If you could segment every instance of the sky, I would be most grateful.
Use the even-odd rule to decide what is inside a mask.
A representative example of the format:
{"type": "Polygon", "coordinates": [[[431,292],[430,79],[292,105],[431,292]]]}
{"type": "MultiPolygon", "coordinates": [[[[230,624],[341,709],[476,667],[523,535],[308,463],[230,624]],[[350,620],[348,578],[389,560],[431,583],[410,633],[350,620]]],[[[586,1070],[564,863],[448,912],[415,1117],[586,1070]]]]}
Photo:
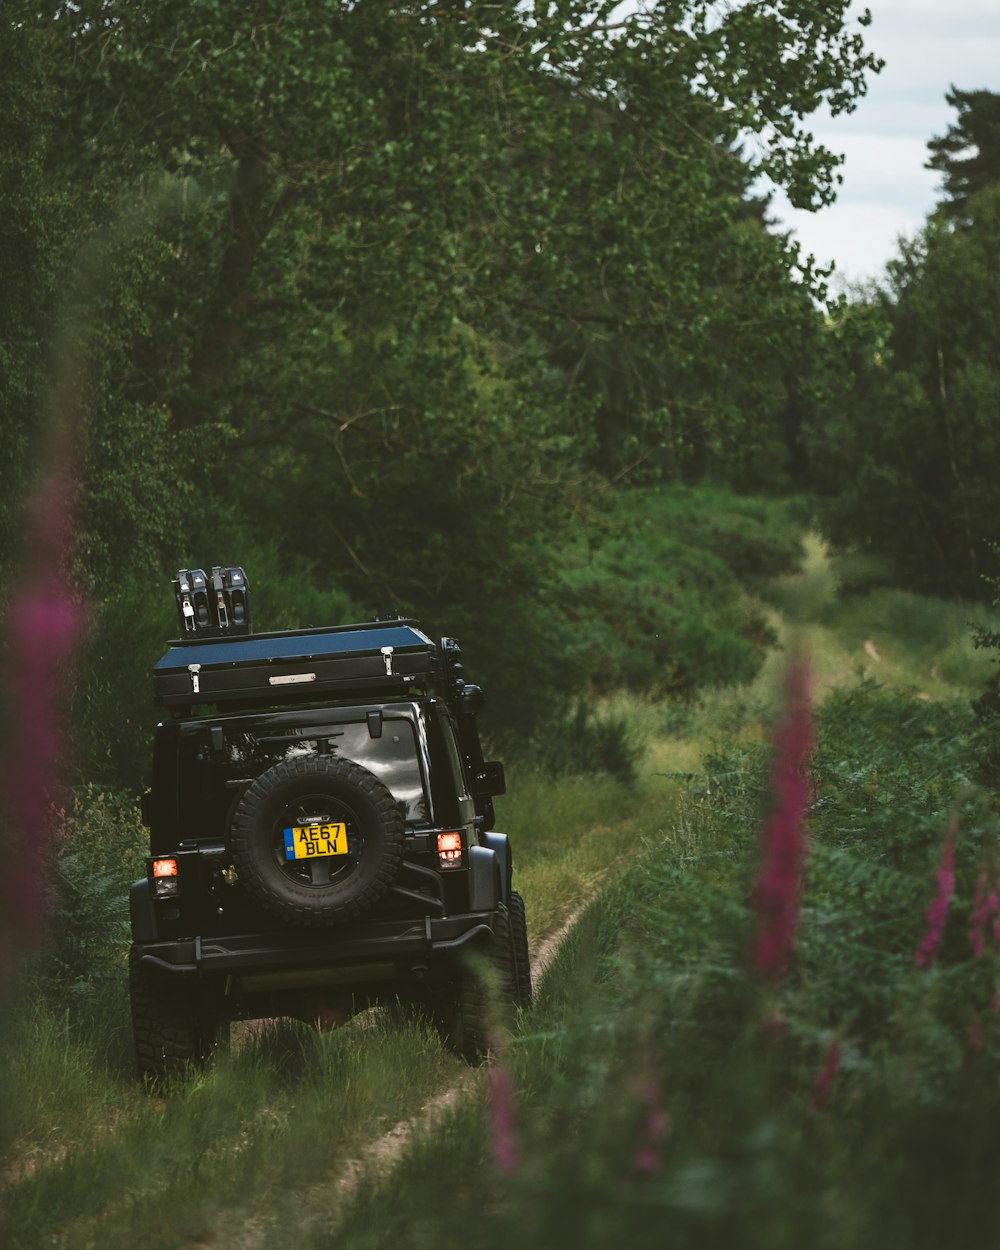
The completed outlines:
{"type": "MultiPolygon", "coordinates": [[[[938,199],[939,175],[925,168],[928,139],[944,134],[957,115],[944,99],[948,88],[1000,90],[1000,0],[866,0],[873,19],[865,44],[887,62],[852,115],[835,118],[816,116],[809,127],[816,138],[847,158],[841,169],[844,178],[834,205],[812,214],[792,209],[782,197],[773,198],[772,216],[792,230],[804,248],[823,264],[833,260],[840,278],[835,285],[878,277],[887,261],[897,252],[897,238],[916,234],[938,199]]],[[[866,6],[860,3],[851,10],[857,14],[866,6]]]]}

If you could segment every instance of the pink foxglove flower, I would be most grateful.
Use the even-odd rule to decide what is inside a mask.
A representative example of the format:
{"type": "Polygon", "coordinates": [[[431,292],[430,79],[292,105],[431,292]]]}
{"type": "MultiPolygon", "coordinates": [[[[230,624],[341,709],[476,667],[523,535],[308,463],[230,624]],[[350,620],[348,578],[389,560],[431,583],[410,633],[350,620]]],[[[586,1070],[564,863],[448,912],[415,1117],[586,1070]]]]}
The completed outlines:
{"type": "Polygon", "coordinates": [[[827,1049],[824,1065],[817,1075],[814,1083],[812,1101],[812,1107],[816,1109],[824,1107],[829,1103],[835,1078],[840,1068],[842,1039],[839,1034],[831,1040],[827,1049]]]}
{"type": "Polygon", "coordinates": [[[508,1174],[515,1172],[520,1165],[521,1159],[515,1132],[516,1108],[512,1080],[507,1066],[498,1057],[489,1069],[487,1079],[490,1144],[495,1165],[498,1171],[508,1174]]]}
{"type": "Polygon", "coordinates": [[[659,1082],[655,1076],[650,1076],[643,1090],[643,1099],[645,1112],[638,1142],[632,1163],[633,1172],[639,1179],[648,1179],[657,1169],[659,1165],[663,1146],[669,1130],[669,1117],[662,1104],[662,1096],[659,1082]]]}
{"type": "Polygon", "coordinates": [[[6,871],[0,879],[0,923],[5,931],[0,949],[0,982],[10,975],[17,952],[31,945],[39,937],[45,909],[45,860],[54,838],[54,816],[65,746],[63,704],[67,674],[82,627],[81,605],[65,574],[73,521],[73,485],[66,455],[43,480],[29,510],[26,540],[27,567],[32,571],[24,584],[13,591],[7,622],[8,641],[6,687],[9,730],[5,753],[0,766],[0,788],[11,842],[6,871]]]}
{"type": "Polygon", "coordinates": [[[916,966],[930,966],[935,962],[947,918],[955,883],[954,866],[955,845],[958,828],[957,818],[953,817],[948,827],[936,876],[936,893],[927,910],[924,933],[915,955],[916,966]]]}
{"type": "Polygon", "coordinates": [[[970,944],[975,957],[981,957],[985,950],[987,926],[992,916],[994,918],[992,927],[995,941],[1000,920],[1000,903],[995,882],[995,868],[990,873],[992,885],[988,888],[986,873],[981,871],[978,877],[970,919],[969,934],[970,944]]]}
{"type": "Polygon", "coordinates": [[[805,820],[809,799],[809,784],[806,771],[813,740],[808,668],[802,656],[793,660],[787,673],[785,711],[775,730],[771,778],[772,810],[761,831],[762,863],[753,896],[757,919],[757,931],[752,952],[753,965],[763,978],[773,981],[781,977],[789,964],[797,928],[806,848],[805,820]]]}

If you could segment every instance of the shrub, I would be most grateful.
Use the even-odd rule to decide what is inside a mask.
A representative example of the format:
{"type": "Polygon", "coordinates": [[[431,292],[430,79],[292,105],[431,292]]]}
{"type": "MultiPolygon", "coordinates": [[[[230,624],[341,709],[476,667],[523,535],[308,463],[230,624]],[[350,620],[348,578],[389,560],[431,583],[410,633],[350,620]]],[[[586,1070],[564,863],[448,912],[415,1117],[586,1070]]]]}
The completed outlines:
{"type": "Polygon", "coordinates": [[[70,809],[62,815],[62,833],[49,869],[50,895],[47,940],[42,950],[33,956],[26,970],[27,986],[52,1005],[98,1011],[110,1000],[120,996],[125,977],[124,963],[129,941],[127,893],[131,882],[145,874],[146,838],[133,797],[91,785],[77,790],[70,809]]]}
{"type": "Polygon", "coordinates": [[[527,756],[535,768],[553,777],[604,773],[626,784],[634,782],[645,745],[634,725],[622,715],[597,713],[588,703],[580,701],[563,716],[538,732],[531,740],[527,756]]]}
{"type": "Polygon", "coordinates": [[[650,694],[689,697],[702,688],[750,681],[758,671],[765,649],[775,642],[774,633],[746,594],[764,578],[792,569],[802,553],[798,533],[780,504],[739,497],[712,487],[622,490],[609,498],[603,511],[590,520],[585,542],[566,550],[562,579],[565,611],[574,626],[567,661],[579,667],[598,693],[621,687],[650,694]]]}

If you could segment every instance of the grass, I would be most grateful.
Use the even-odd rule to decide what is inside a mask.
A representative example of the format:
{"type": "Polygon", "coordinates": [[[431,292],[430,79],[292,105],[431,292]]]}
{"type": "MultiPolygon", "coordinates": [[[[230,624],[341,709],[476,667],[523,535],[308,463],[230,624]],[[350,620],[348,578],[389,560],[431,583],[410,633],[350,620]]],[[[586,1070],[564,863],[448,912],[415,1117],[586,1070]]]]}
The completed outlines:
{"type": "Polygon", "coordinates": [[[601,775],[551,780],[531,774],[513,778],[510,795],[497,803],[500,827],[511,831],[515,865],[515,886],[525,896],[532,950],[544,938],[557,930],[600,886],[621,871],[647,840],[661,836],[668,821],[678,788],[667,780],[648,775],[631,787],[601,775]]]}
{"type": "Polygon", "coordinates": [[[517,1090],[522,1165],[513,1176],[492,1166],[488,1101],[473,1098],[415,1147],[387,1179],[372,1178],[334,1231],[307,1244],[368,1248],[396,1239],[412,1247],[594,1246],[929,1247],[988,1244],[1000,1234],[990,1175],[1000,1142],[1000,1028],[994,1016],[1000,954],[972,955],[967,937],[978,873],[991,873],[1000,852],[996,804],[975,780],[979,732],[967,703],[985,668],[966,648],[967,608],[881,591],[841,604],[827,554],[813,542],[802,583],[783,582],[781,593],[799,609],[774,619],[785,646],[799,641],[811,655],[822,707],[819,743],[813,763],[812,842],[796,962],[789,976],[772,985],[748,970],[757,827],[767,807],[765,733],[776,712],[779,653],[750,686],[710,693],[694,704],[607,703],[651,739],[646,774],[690,774],[690,784],[622,875],[602,889],[560,950],[522,1034],[504,1056],[517,1090]],[[937,964],[914,966],[945,828],[953,812],[959,815],[955,894],[937,964]],[[636,1172],[642,1148],[652,1168],[636,1172]]]}
{"type": "MultiPolygon", "coordinates": [[[[936,700],[978,692],[996,667],[988,652],[975,649],[972,638],[974,628],[1000,628],[1000,612],[981,604],[941,600],[887,587],[841,594],[845,587],[844,560],[833,557],[817,535],[806,535],[802,572],[774,579],[762,592],[778,613],[769,619],[784,644],[797,635],[804,638],[810,653],[820,694],[852,684],[858,678],[872,678],[890,689],[907,690],[936,700]]],[[[772,689],[776,656],[770,655],[755,685],[772,689]]]]}
{"type": "MultiPolygon", "coordinates": [[[[240,1050],[220,1060],[214,1071],[175,1086],[167,1098],[151,1098],[86,1062],[70,1086],[77,1096],[61,1105],[62,1116],[47,1115],[44,1136],[36,1119],[35,1149],[21,1148],[6,1199],[6,1245],[20,1247],[48,1244],[79,1248],[92,1244],[98,1225],[102,1244],[168,1247],[207,1236],[214,1228],[272,1221],[285,1207],[288,1193],[334,1178],[362,1143],[419,1110],[426,1093],[455,1068],[434,1035],[418,1023],[388,1025],[383,1017],[373,1014],[333,1034],[319,1034],[289,1021],[257,1031],[240,1050]]],[[[34,1052],[50,1072],[54,1049],[51,1045],[34,1052]]]]}
{"type": "MultiPolygon", "coordinates": [[[[437,1035],[418,1022],[391,1020],[387,1013],[367,1013],[333,1034],[320,1034],[289,1020],[242,1032],[242,1043],[218,1061],[214,1070],[178,1086],[165,1098],[148,1098],[131,1075],[123,963],[120,979],[104,979],[74,1011],[57,1007],[59,984],[46,984],[11,1011],[4,1048],[8,1061],[1,1078],[6,1138],[5,1244],[16,1248],[50,1244],[71,1250],[93,1244],[169,1247],[190,1242],[243,1246],[245,1237],[274,1245],[280,1229],[304,1230],[331,1217],[328,1208],[340,1201],[336,1181],[360,1147],[416,1113],[436,1090],[463,1077],[464,1065],[443,1050],[437,1035]]],[[[502,827],[514,830],[516,885],[525,893],[533,948],[614,873],[621,870],[662,823],[666,783],[653,779],[636,792],[605,776],[547,781],[530,775],[513,779],[511,796],[498,802],[502,827]]],[[[109,838],[109,800],[102,794],[95,815],[78,811],[74,827],[87,845],[109,838]]],[[[102,968],[114,965],[113,935],[106,934],[102,968]]],[[[133,813],[122,806],[121,839],[129,841],[133,813]]]]}
{"type": "Polygon", "coordinates": [[[472,1099],[415,1148],[389,1178],[368,1184],[331,1234],[305,1243],[367,1249],[396,1240],[411,1247],[498,1249],[507,1245],[683,1247],[953,1247],[992,1243],[1000,1231],[989,1175],[1000,1144],[1000,1031],[992,1008],[1000,956],[973,957],[966,935],[977,874],[1000,850],[994,804],[969,783],[974,724],[964,700],[936,705],[867,685],[827,698],[814,765],[813,845],[795,965],[779,982],[753,976],[746,957],[756,919],[749,904],[758,855],[753,831],[767,805],[766,750],[753,743],[734,744],[703,762],[704,783],[691,791],[670,824],[591,905],[558,956],[524,1031],[504,1056],[516,1088],[522,1164],[513,1175],[493,1167],[486,1099],[472,1099]],[[938,963],[928,970],[913,963],[951,808],[961,814],[955,895],[938,963]]]}
{"type": "MultiPolygon", "coordinates": [[[[840,601],[836,567],[812,539],[802,579],[757,588],[783,647],[802,640],[811,656],[824,718],[813,769],[813,839],[797,963],[785,982],[764,985],[746,969],[759,820],[766,809],[767,741],[784,654],[776,650],[753,683],[670,704],[609,694],[599,710],[649,747],[634,787],[597,774],[550,779],[511,770],[510,794],[497,802],[500,828],[510,831],[534,949],[574,912],[580,916],[539,985],[538,1000],[501,1060],[514,1081],[521,1166],[511,1175],[493,1166],[488,1084],[478,1079],[432,1131],[418,1132],[398,1162],[369,1166],[354,1190],[339,1184],[360,1151],[466,1073],[424,1026],[371,1012],[327,1036],[288,1021],[252,1031],[214,1069],[155,1099],[140,1093],[129,1072],[124,998],[107,980],[71,1011],[58,1007],[57,984],[17,1006],[6,1031],[4,1241],[12,1247],[233,1246],[450,1247],[653,1245],[799,1247],[959,1246],[999,1235],[987,1163],[1000,1147],[1000,1032],[989,1006],[1000,977],[996,956],[970,960],[966,935],[977,875],[1000,861],[994,803],[974,782],[975,732],[966,702],[982,657],[964,652],[964,608],[881,591],[840,601]],[[961,813],[954,901],[939,964],[926,971],[913,967],[945,826],[952,808],[961,813]],[[836,1038],[840,1049],[829,1106],[816,1110],[814,1086],[836,1038]],[[653,1166],[636,1170],[643,1149],[653,1166]]],[[[107,799],[74,817],[98,848],[116,829],[129,847],[132,816],[107,799]]]]}

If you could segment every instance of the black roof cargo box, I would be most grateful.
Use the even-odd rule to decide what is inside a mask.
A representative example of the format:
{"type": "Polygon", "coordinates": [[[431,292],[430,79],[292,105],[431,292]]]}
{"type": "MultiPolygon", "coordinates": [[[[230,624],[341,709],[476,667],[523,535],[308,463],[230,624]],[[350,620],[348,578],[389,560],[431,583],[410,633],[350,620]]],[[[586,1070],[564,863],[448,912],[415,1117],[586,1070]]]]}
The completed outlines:
{"type": "Polygon", "coordinates": [[[363,695],[401,697],[412,688],[433,685],[439,669],[438,648],[411,621],[395,620],[277,633],[193,639],[173,641],[153,669],[155,702],[178,710],[200,704],[246,703],[275,705],[295,700],[363,695]]]}

